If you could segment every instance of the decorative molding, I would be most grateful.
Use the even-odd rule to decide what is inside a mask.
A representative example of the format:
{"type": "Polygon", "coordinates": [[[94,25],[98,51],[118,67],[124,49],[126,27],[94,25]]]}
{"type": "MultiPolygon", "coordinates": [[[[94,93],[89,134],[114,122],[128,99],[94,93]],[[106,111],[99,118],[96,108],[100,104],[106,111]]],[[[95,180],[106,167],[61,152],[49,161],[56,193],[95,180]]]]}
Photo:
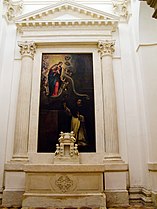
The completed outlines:
{"type": "Polygon", "coordinates": [[[74,20],[68,19],[70,20],[62,20],[42,21],[43,20],[39,21],[24,21],[20,22],[16,21],[16,25],[19,27],[36,27],[40,26],[38,27],[47,26],[45,27],[52,26],[50,27],[55,26],[60,26],[58,27],[65,26],[79,26],[84,25],[82,26],[92,25],[90,26],[96,25],[98,26],[103,25],[108,26],[106,25],[114,26],[116,22],[117,24],[118,22],[119,21],[103,20],[94,20],[88,19],[90,20],[82,19],[74,20]]]}
{"type": "Polygon", "coordinates": [[[124,19],[128,19],[129,13],[128,8],[129,0],[119,0],[117,1],[113,1],[113,3],[112,1],[113,7],[114,14],[115,14],[121,17],[122,21],[124,19]]]}
{"type": "Polygon", "coordinates": [[[36,51],[36,46],[34,42],[30,42],[24,41],[26,42],[19,42],[18,45],[20,48],[20,53],[22,57],[25,56],[29,56],[33,59],[34,59],[34,55],[36,51]]]}
{"type": "Polygon", "coordinates": [[[152,163],[148,163],[148,170],[152,172],[156,172],[157,170],[157,162],[150,162],[152,163]]]}
{"type": "Polygon", "coordinates": [[[10,0],[5,0],[2,2],[6,5],[7,5],[6,17],[7,17],[8,22],[13,22],[17,16],[18,15],[22,13],[23,7],[23,0],[14,1],[10,0]]]}
{"type": "Polygon", "coordinates": [[[107,41],[99,41],[98,44],[98,51],[100,54],[101,58],[106,55],[108,55],[112,56],[115,50],[115,41],[105,40],[107,41]]]}
{"type": "Polygon", "coordinates": [[[64,0],[63,2],[59,2],[55,4],[52,4],[48,6],[43,8],[29,13],[21,16],[16,20],[33,20],[42,19],[43,16],[44,18],[51,14],[53,14],[57,12],[61,12],[64,14],[68,11],[72,11],[78,14],[85,14],[88,20],[89,19],[108,19],[113,20],[117,19],[118,21],[118,16],[113,14],[110,14],[106,12],[83,5],[69,0],[64,0]]]}
{"type": "Polygon", "coordinates": [[[16,22],[16,25],[19,32],[20,32],[37,29],[46,31],[45,30],[45,29],[48,30],[52,29],[57,28],[65,30],[68,28],[66,27],[81,29],[81,28],[86,29],[87,29],[88,26],[88,29],[93,30],[101,27],[105,29],[106,28],[112,32],[115,32],[117,28],[118,22],[119,21],[101,20],[66,20],[62,21],[58,20],[59,21],[55,21],[51,20],[53,21],[30,21],[16,22]]]}
{"type": "Polygon", "coordinates": [[[8,161],[5,165],[4,170],[7,171],[14,171],[23,172],[24,170],[24,164],[20,163],[20,165],[17,161],[17,163],[14,162],[13,164],[12,161],[9,162],[8,161]]]}
{"type": "Polygon", "coordinates": [[[141,46],[142,47],[148,47],[157,46],[157,43],[142,43],[138,44],[138,45],[136,49],[136,52],[138,52],[141,46]]]}
{"type": "Polygon", "coordinates": [[[16,24],[19,29],[23,28],[27,30],[29,28],[34,29],[32,28],[39,27],[49,28],[56,27],[62,27],[66,28],[68,26],[73,28],[74,27],[90,27],[97,26],[95,27],[102,26],[109,26],[111,27],[111,31],[115,31],[116,30],[119,18],[118,16],[111,14],[98,10],[82,5],[72,1],[65,0],[65,1],[54,4],[51,5],[35,11],[21,16],[16,19],[16,24]],[[73,15],[68,15],[71,14],[73,15]]]}
{"type": "Polygon", "coordinates": [[[130,187],[129,190],[129,200],[130,204],[139,204],[139,203],[144,205],[147,206],[151,206],[153,205],[152,198],[152,192],[146,189],[147,188],[139,187],[130,187]]]}

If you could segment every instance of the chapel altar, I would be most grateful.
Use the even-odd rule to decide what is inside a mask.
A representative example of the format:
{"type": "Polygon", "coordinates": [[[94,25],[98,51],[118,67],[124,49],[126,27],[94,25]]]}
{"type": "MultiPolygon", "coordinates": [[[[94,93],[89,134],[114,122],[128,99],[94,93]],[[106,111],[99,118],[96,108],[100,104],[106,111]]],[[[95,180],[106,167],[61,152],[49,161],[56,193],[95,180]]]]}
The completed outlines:
{"type": "Polygon", "coordinates": [[[118,205],[127,206],[129,202],[127,186],[128,166],[123,160],[120,154],[117,115],[116,93],[113,66],[114,53],[118,51],[114,34],[117,29],[119,19],[116,15],[81,5],[72,1],[66,0],[20,16],[16,20],[16,25],[18,33],[16,42],[17,46],[15,52],[16,59],[20,59],[20,72],[14,143],[13,155],[11,160],[5,164],[5,177],[6,185],[3,197],[3,205],[9,206],[12,205],[22,206],[23,208],[72,207],[81,207],[100,208],[113,207],[118,205]],[[12,184],[13,177],[15,185],[12,184]]]}

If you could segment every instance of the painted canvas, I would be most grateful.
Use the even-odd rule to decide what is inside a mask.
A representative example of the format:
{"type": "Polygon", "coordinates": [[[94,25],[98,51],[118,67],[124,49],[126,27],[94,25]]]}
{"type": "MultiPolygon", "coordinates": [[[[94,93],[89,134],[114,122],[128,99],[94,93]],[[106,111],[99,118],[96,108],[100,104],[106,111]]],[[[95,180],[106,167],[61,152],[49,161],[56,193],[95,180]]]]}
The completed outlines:
{"type": "Polygon", "coordinates": [[[39,114],[38,137],[38,152],[55,152],[60,132],[69,132],[73,131],[75,135],[77,141],[78,147],[80,152],[96,152],[95,143],[95,126],[94,103],[94,96],[93,73],[93,59],[91,53],[69,53],[63,54],[46,53],[42,53],[41,74],[40,102],[39,114]]]}

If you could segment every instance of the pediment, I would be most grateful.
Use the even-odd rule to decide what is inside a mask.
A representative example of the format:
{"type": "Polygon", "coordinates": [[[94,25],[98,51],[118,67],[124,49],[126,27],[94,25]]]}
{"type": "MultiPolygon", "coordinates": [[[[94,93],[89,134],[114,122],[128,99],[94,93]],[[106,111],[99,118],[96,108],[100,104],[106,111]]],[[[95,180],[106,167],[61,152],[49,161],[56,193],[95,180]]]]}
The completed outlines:
{"type": "Polygon", "coordinates": [[[118,22],[118,16],[111,14],[98,10],[82,5],[72,1],[66,0],[63,1],[43,8],[21,16],[16,19],[16,25],[19,26],[36,26],[65,25],[75,25],[90,24],[94,25],[95,24],[101,25],[102,24],[114,24],[118,22]]]}

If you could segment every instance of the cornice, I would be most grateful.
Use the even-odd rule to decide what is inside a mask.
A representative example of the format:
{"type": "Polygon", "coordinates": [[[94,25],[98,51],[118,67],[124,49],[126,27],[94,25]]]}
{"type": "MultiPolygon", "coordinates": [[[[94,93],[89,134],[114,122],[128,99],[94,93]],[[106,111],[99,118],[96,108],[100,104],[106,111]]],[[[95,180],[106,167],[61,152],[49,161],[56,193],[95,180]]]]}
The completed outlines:
{"type": "Polygon", "coordinates": [[[39,28],[41,29],[59,27],[61,30],[61,28],[70,27],[80,28],[90,26],[100,27],[105,26],[109,26],[111,27],[111,31],[115,31],[117,27],[118,21],[102,20],[94,20],[90,19],[88,20],[65,20],[57,21],[51,20],[53,21],[28,21],[18,22],[17,20],[16,24],[19,31],[21,31],[23,29],[28,30],[28,28],[31,29],[39,28]]]}
{"type": "Polygon", "coordinates": [[[111,31],[115,31],[117,27],[118,21],[119,20],[118,16],[111,14],[98,10],[85,6],[79,4],[72,1],[66,0],[63,1],[56,4],[52,4],[48,6],[30,13],[21,16],[16,19],[16,24],[19,31],[23,30],[24,29],[32,29],[36,27],[44,28],[53,27],[77,27],[75,28],[90,26],[94,26],[98,27],[103,26],[109,26],[111,27],[111,31]],[[70,19],[64,18],[61,16],[69,13],[73,13],[74,17],[70,19]],[[60,16],[56,18],[54,14],[60,15],[60,16]],[[79,17],[78,19],[78,15],[79,13],[79,17]]]}
{"type": "Polygon", "coordinates": [[[68,11],[72,11],[77,12],[81,14],[85,14],[90,20],[90,18],[99,19],[108,19],[117,20],[120,18],[116,15],[107,13],[84,5],[80,4],[77,3],[69,0],[64,0],[63,2],[59,2],[55,4],[52,4],[48,6],[43,8],[29,13],[21,16],[16,19],[17,21],[31,20],[35,20],[35,19],[48,16],[49,14],[53,14],[60,11],[64,12],[68,11]]]}

